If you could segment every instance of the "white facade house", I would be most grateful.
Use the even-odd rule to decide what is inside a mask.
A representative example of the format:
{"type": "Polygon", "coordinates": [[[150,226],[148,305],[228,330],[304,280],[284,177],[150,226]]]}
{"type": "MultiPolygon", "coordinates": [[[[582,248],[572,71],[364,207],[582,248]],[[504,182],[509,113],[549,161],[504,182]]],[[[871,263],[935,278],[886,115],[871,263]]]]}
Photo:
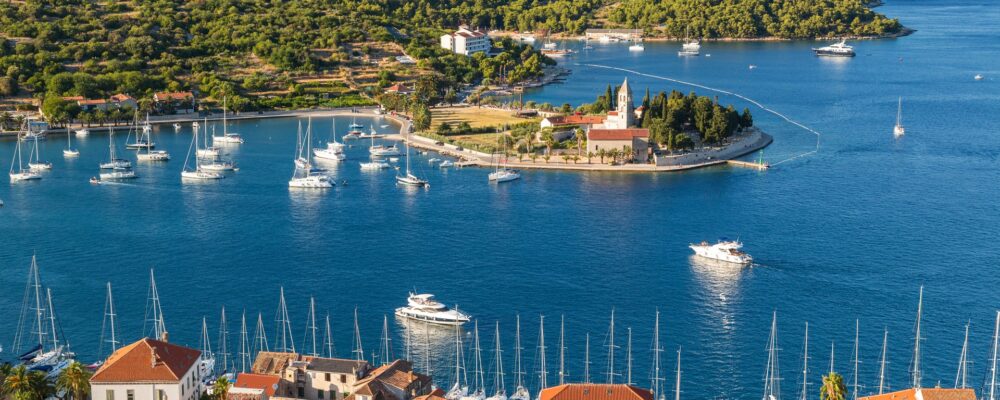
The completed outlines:
{"type": "Polygon", "coordinates": [[[467,25],[461,25],[458,30],[453,33],[441,36],[441,47],[457,54],[471,55],[477,52],[488,52],[491,47],[491,42],[487,33],[479,29],[470,30],[467,25]]]}
{"type": "Polygon", "coordinates": [[[112,354],[90,379],[92,400],[198,400],[204,391],[203,378],[199,371],[200,351],[162,341],[145,338],[137,342],[119,349],[112,354]]]}

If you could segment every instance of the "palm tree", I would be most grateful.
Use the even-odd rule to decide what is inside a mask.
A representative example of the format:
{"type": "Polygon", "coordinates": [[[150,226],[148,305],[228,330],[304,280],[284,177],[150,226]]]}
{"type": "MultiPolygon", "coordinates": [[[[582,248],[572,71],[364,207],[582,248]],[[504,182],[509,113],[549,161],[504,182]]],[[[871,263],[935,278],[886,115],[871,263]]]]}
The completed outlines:
{"type": "Polygon", "coordinates": [[[22,365],[15,368],[5,377],[3,387],[3,394],[8,398],[12,400],[42,400],[52,392],[51,388],[44,374],[39,371],[29,371],[22,365]]]}
{"type": "Polygon", "coordinates": [[[601,165],[602,163],[603,165],[605,157],[609,154],[608,153],[607,150],[603,149],[598,149],[597,154],[600,158],[601,165]]]}
{"type": "Polygon", "coordinates": [[[847,391],[842,377],[839,373],[831,372],[827,375],[823,376],[820,391],[821,400],[845,400],[847,391]]]}
{"type": "Polygon", "coordinates": [[[546,129],[542,131],[541,139],[545,144],[547,149],[546,154],[551,154],[552,148],[555,145],[556,141],[553,135],[551,130],[546,129]]]}
{"type": "Polygon", "coordinates": [[[625,145],[622,150],[622,154],[623,162],[627,162],[631,161],[634,157],[634,153],[631,146],[625,145]]]}
{"type": "Polygon", "coordinates": [[[582,144],[585,139],[586,139],[586,135],[583,129],[581,128],[577,128],[575,132],[575,138],[577,146],[577,151],[578,149],[577,155],[582,154],[582,144]]]}
{"type": "Polygon", "coordinates": [[[212,393],[215,398],[219,400],[226,400],[227,396],[230,386],[229,380],[224,376],[220,376],[217,380],[215,380],[212,386],[212,393]]]}
{"type": "Polygon", "coordinates": [[[587,155],[586,154],[588,164],[589,164],[591,163],[591,159],[595,156],[595,153],[591,151],[592,152],[588,152],[587,155]]]}
{"type": "Polygon", "coordinates": [[[56,387],[70,394],[73,400],[85,400],[90,393],[90,385],[89,380],[91,373],[80,362],[74,361],[59,374],[56,383],[56,387]]]}

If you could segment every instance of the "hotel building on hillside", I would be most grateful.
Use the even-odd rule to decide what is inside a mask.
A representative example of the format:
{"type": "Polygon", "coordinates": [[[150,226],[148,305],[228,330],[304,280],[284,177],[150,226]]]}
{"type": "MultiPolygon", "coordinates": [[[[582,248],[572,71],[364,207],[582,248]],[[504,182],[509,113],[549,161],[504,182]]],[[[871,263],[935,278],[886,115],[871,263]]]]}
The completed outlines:
{"type": "Polygon", "coordinates": [[[477,52],[489,52],[491,45],[490,39],[486,32],[479,29],[470,30],[467,25],[461,25],[458,30],[451,34],[441,35],[440,42],[442,48],[449,50],[456,54],[471,55],[477,52]]]}

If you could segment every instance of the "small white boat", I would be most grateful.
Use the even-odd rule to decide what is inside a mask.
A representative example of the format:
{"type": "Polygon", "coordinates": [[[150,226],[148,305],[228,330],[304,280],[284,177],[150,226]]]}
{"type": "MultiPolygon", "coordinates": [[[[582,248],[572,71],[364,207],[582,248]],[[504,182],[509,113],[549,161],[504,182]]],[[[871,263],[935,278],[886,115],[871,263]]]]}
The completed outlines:
{"type": "Polygon", "coordinates": [[[168,152],[161,150],[154,151],[150,150],[151,151],[137,153],[137,161],[166,161],[170,160],[170,156],[168,152]]]}
{"type": "Polygon", "coordinates": [[[400,152],[397,146],[393,145],[389,146],[379,145],[374,145],[369,150],[371,155],[375,157],[399,156],[400,152]]]}
{"type": "Polygon", "coordinates": [[[134,179],[138,177],[133,170],[129,169],[115,169],[110,172],[101,172],[99,176],[101,181],[110,180],[123,180],[134,179]]]}
{"type": "Polygon", "coordinates": [[[42,176],[36,172],[28,170],[22,170],[18,172],[10,172],[9,175],[11,182],[38,180],[42,179],[42,176]]]}
{"type": "Polygon", "coordinates": [[[223,136],[215,136],[213,132],[212,141],[213,145],[217,143],[228,144],[244,144],[244,139],[237,133],[232,133],[228,132],[227,112],[226,101],[226,97],[224,97],[223,114],[223,136]]]}
{"type": "Polygon", "coordinates": [[[90,133],[89,129],[84,128],[82,129],[76,130],[75,133],[76,136],[88,136],[90,133]]]}
{"type": "Polygon", "coordinates": [[[74,149],[65,149],[64,148],[63,153],[65,157],[77,157],[81,154],[78,150],[74,149]]]}
{"type": "Polygon", "coordinates": [[[442,161],[441,159],[437,158],[430,158],[429,160],[428,158],[428,163],[436,163],[442,161]]]}
{"type": "Polygon", "coordinates": [[[743,265],[749,264],[753,261],[752,257],[741,250],[743,244],[738,241],[728,241],[724,239],[715,244],[711,244],[704,241],[698,244],[690,244],[689,247],[694,251],[696,255],[701,257],[743,265]]]}
{"type": "Polygon", "coordinates": [[[521,175],[518,171],[506,168],[503,168],[489,174],[488,179],[490,182],[494,182],[499,183],[512,181],[520,179],[521,175]]]}
{"type": "Polygon", "coordinates": [[[978,80],[977,81],[985,79],[984,78],[984,76],[980,74],[976,74],[974,77],[974,80],[978,80]]]}
{"type": "Polygon", "coordinates": [[[895,125],[893,129],[894,136],[898,138],[899,137],[905,135],[905,129],[901,121],[901,96],[899,100],[897,112],[897,120],[895,125]]]}
{"type": "Polygon", "coordinates": [[[290,179],[289,184],[289,188],[331,188],[334,186],[329,177],[322,175],[308,175],[310,176],[300,177],[290,179]]]}
{"type": "Polygon", "coordinates": [[[557,44],[557,43],[550,41],[547,42],[543,44],[543,49],[550,50],[556,49],[558,45],[557,44]]]}
{"type": "Polygon", "coordinates": [[[197,157],[204,158],[215,158],[221,156],[221,149],[218,147],[212,146],[210,147],[197,149],[196,153],[197,157]]]}
{"type": "Polygon", "coordinates": [[[342,136],[342,140],[356,140],[361,139],[363,133],[359,131],[351,131],[346,134],[342,136]]]}
{"type": "Polygon", "coordinates": [[[439,167],[444,168],[446,168],[451,167],[455,165],[453,161],[447,160],[443,160],[439,165],[439,167]]]}
{"type": "Polygon", "coordinates": [[[447,325],[461,325],[471,320],[469,316],[456,310],[450,309],[440,302],[436,301],[432,294],[422,294],[410,293],[407,300],[407,306],[397,308],[395,314],[400,317],[434,324],[447,325]]]}
{"type": "Polygon", "coordinates": [[[213,161],[205,163],[200,164],[201,169],[207,171],[233,171],[236,169],[236,165],[232,161],[222,160],[213,160],[213,161]]]}
{"type": "Polygon", "coordinates": [[[397,175],[396,178],[397,183],[410,186],[429,187],[429,182],[414,175],[410,173],[403,175],[397,175]]]}
{"type": "Polygon", "coordinates": [[[182,179],[201,180],[213,180],[222,179],[225,177],[222,173],[200,170],[183,170],[181,174],[182,179]]]}
{"type": "Polygon", "coordinates": [[[641,41],[637,41],[630,45],[628,49],[631,52],[640,52],[644,51],[644,45],[641,41]]]}
{"type": "Polygon", "coordinates": [[[750,70],[753,70],[757,68],[757,66],[753,64],[750,64],[749,67],[750,70]]]}
{"type": "Polygon", "coordinates": [[[174,123],[173,125],[175,132],[179,132],[182,128],[181,124],[177,123],[174,123]]]}
{"type": "Polygon", "coordinates": [[[374,160],[371,162],[364,162],[360,163],[361,170],[378,170],[383,169],[390,168],[390,164],[388,162],[381,160],[374,160]]]}
{"type": "Polygon", "coordinates": [[[72,136],[68,127],[67,130],[67,148],[63,150],[64,157],[71,158],[78,157],[80,154],[78,150],[72,148],[72,144],[71,140],[72,136]]]}
{"type": "Polygon", "coordinates": [[[317,158],[327,160],[342,161],[346,159],[346,155],[343,152],[344,145],[338,142],[327,142],[327,148],[313,149],[313,155],[317,158]]]}

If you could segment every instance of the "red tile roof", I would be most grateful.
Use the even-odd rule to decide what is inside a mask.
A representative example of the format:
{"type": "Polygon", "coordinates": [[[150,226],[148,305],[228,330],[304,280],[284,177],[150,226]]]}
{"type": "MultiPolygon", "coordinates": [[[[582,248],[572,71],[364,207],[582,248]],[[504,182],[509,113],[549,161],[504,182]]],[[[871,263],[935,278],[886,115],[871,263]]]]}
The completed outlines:
{"type": "Polygon", "coordinates": [[[631,140],[636,137],[649,138],[649,129],[631,128],[628,129],[591,129],[588,133],[587,140],[631,140]]]}
{"type": "Polygon", "coordinates": [[[570,115],[566,116],[558,116],[548,117],[547,120],[554,125],[587,125],[600,124],[604,122],[604,117],[597,115],[570,115]]]}
{"type": "Polygon", "coordinates": [[[614,116],[618,115],[618,112],[616,111],[609,111],[607,115],[610,116],[614,116]]]}
{"type": "Polygon", "coordinates": [[[134,100],[131,96],[124,94],[115,94],[110,97],[111,100],[117,102],[121,102],[130,100],[134,100]]]}
{"type": "Polygon", "coordinates": [[[934,388],[923,388],[921,389],[909,389],[878,395],[874,395],[860,398],[860,400],[976,400],[976,396],[973,389],[956,389],[934,388]],[[919,390],[921,396],[917,397],[917,390],[919,390]]]}
{"type": "Polygon", "coordinates": [[[184,100],[188,99],[193,98],[193,94],[190,92],[158,92],[154,94],[154,98],[158,101],[171,100],[184,100]]]}
{"type": "Polygon", "coordinates": [[[107,102],[106,100],[102,99],[82,99],[84,100],[79,100],[77,101],[78,105],[84,106],[85,105],[97,105],[106,104],[107,102]]]}
{"type": "Polygon", "coordinates": [[[65,96],[67,97],[63,97],[60,99],[67,101],[79,101],[84,100],[86,99],[82,96],[65,96]]]}
{"type": "Polygon", "coordinates": [[[246,373],[240,373],[237,377],[236,383],[232,386],[236,387],[256,389],[262,389],[267,396],[270,397],[274,395],[278,387],[281,377],[276,375],[270,375],[246,373]]]}
{"type": "Polygon", "coordinates": [[[144,339],[119,349],[112,354],[90,379],[92,383],[136,382],[178,382],[199,360],[201,351],[148,338],[144,339]]]}
{"type": "Polygon", "coordinates": [[[621,384],[566,384],[557,386],[546,388],[541,391],[539,398],[541,400],[653,400],[653,395],[651,391],[633,386],[621,384]]]}

